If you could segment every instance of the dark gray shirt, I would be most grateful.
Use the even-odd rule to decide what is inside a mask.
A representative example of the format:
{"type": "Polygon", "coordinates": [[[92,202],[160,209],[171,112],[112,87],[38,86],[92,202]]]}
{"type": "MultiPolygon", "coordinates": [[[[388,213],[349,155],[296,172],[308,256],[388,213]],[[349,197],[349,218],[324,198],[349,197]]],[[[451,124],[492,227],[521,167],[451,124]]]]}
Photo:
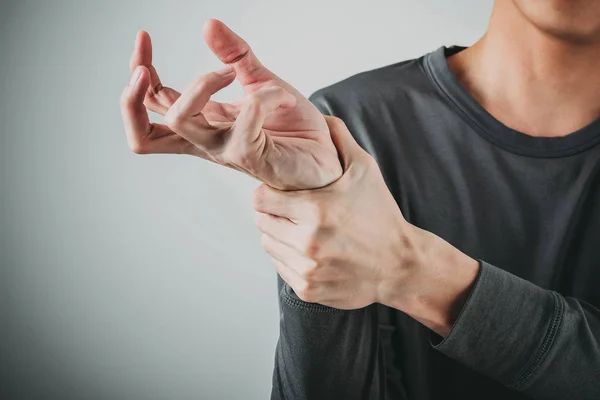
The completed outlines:
{"type": "Polygon", "coordinates": [[[462,48],[441,48],[423,57],[359,74],[317,92],[310,98],[323,113],[342,117],[360,145],[377,160],[385,179],[406,220],[437,235],[480,262],[479,276],[452,330],[444,340],[402,312],[377,304],[359,310],[345,311],[303,302],[280,280],[281,333],[276,352],[272,399],[421,399],[600,399],[600,200],[600,119],[564,138],[532,137],[506,127],[482,108],[460,85],[448,67],[446,57],[462,48]]]}

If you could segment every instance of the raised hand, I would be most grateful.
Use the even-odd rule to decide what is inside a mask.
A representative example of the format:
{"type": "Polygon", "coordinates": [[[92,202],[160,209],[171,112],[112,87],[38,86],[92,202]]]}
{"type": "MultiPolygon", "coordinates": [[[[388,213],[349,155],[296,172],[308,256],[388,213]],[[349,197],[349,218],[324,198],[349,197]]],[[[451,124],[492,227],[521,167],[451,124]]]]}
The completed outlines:
{"type": "Polygon", "coordinates": [[[245,172],[275,188],[285,190],[318,188],[327,185],[340,177],[342,169],[324,117],[303,95],[263,66],[258,60],[246,42],[218,20],[208,20],[203,29],[204,38],[211,50],[226,65],[223,70],[200,76],[181,94],[170,88],[163,86],[152,64],[152,48],[149,35],[143,31],[138,34],[130,65],[132,77],[121,98],[121,107],[129,145],[134,152],[142,154],[159,153],[190,154],[245,172]],[[229,105],[209,100],[211,96],[234,81],[236,77],[243,87],[245,95],[241,101],[229,105]],[[164,115],[166,124],[149,123],[147,110],[164,115]]]}

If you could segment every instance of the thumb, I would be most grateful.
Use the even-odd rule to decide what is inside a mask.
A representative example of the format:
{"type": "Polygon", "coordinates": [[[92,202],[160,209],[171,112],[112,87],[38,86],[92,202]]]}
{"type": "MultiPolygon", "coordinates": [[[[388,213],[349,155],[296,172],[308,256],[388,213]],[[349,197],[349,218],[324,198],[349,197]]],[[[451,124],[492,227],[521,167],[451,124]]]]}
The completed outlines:
{"type": "Polygon", "coordinates": [[[238,80],[243,86],[273,78],[276,76],[272,73],[261,64],[247,43],[222,22],[215,19],[210,19],[205,24],[203,28],[203,35],[207,44],[211,50],[223,63],[232,65],[236,71],[238,80]]]}
{"type": "Polygon", "coordinates": [[[337,151],[343,167],[345,172],[351,164],[367,154],[356,141],[343,121],[339,118],[333,116],[323,115],[326,121],[328,126],[333,143],[337,151]]]}

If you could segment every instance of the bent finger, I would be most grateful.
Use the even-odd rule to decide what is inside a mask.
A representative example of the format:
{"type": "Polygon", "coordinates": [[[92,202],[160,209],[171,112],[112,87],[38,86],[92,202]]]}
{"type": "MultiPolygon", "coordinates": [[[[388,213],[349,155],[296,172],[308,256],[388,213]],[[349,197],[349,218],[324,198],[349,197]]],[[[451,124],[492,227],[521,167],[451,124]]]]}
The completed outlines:
{"type": "Polygon", "coordinates": [[[262,65],[246,41],[244,40],[223,23],[220,20],[210,19],[205,24],[203,28],[203,35],[207,44],[211,50],[223,63],[232,65],[236,70],[238,79],[243,86],[247,86],[259,82],[274,78],[276,76],[262,65]]]}
{"type": "Polygon", "coordinates": [[[191,144],[175,134],[165,125],[150,123],[146,108],[143,103],[146,89],[149,83],[149,74],[147,69],[143,66],[139,66],[134,71],[129,83],[125,88],[121,96],[121,111],[128,144],[132,151],[139,154],[169,153],[182,154],[189,154],[193,151],[191,144]]]}
{"type": "Polygon", "coordinates": [[[305,218],[309,215],[310,209],[306,197],[310,191],[286,191],[273,188],[268,185],[263,183],[253,192],[252,205],[255,211],[289,219],[292,223],[305,218]]]}
{"type": "Polygon", "coordinates": [[[200,114],[210,99],[211,96],[232,83],[235,78],[235,70],[229,66],[225,66],[223,69],[200,76],[182,93],[181,97],[177,100],[173,106],[180,115],[187,116],[194,116],[200,114]]]}
{"type": "Polygon", "coordinates": [[[235,78],[235,72],[232,67],[227,67],[220,71],[209,73],[198,78],[187,88],[179,98],[165,114],[165,119],[169,127],[178,134],[197,146],[202,149],[210,150],[222,143],[223,138],[215,135],[222,130],[210,125],[202,113],[203,110],[209,101],[211,96],[220,90],[232,83],[235,78]]]}
{"type": "Polygon", "coordinates": [[[232,141],[237,141],[241,143],[252,143],[257,140],[265,120],[270,113],[280,107],[285,108],[291,108],[295,106],[297,101],[295,96],[291,94],[282,87],[278,86],[270,86],[259,90],[248,95],[242,105],[240,113],[237,118],[232,129],[233,134],[232,141]]]}
{"type": "Polygon", "coordinates": [[[149,72],[150,83],[145,94],[144,104],[151,111],[164,115],[168,109],[177,99],[181,94],[175,90],[163,85],[155,68],[152,63],[152,45],[150,35],[145,31],[140,31],[137,35],[129,67],[132,72],[136,67],[141,65],[146,67],[149,72]]]}
{"type": "Polygon", "coordinates": [[[133,72],[130,81],[124,90],[121,96],[121,111],[128,142],[131,146],[135,147],[135,143],[137,143],[140,137],[147,134],[150,130],[150,124],[146,108],[143,103],[146,89],[149,84],[149,74],[147,69],[143,66],[138,66],[133,72]]]}
{"type": "Polygon", "coordinates": [[[294,237],[298,235],[298,229],[294,223],[288,219],[265,213],[256,212],[255,217],[255,224],[259,231],[270,236],[287,245],[293,245],[294,237]]]}

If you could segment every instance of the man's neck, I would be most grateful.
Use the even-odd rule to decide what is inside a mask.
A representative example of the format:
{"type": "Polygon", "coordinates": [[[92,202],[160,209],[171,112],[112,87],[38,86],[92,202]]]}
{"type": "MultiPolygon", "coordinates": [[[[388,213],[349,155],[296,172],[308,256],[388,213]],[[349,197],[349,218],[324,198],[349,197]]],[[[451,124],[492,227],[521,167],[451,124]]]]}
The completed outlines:
{"type": "Polygon", "coordinates": [[[495,5],[487,32],[479,41],[469,48],[449,58],[450,68],[467,91],[494,117],[512,129],[534,136],[564,136],[587,125],[600,116],[600,43],[575,43],[553,37],[539,30],[522,15],[510,1],[498,1],[495,5]]]}

